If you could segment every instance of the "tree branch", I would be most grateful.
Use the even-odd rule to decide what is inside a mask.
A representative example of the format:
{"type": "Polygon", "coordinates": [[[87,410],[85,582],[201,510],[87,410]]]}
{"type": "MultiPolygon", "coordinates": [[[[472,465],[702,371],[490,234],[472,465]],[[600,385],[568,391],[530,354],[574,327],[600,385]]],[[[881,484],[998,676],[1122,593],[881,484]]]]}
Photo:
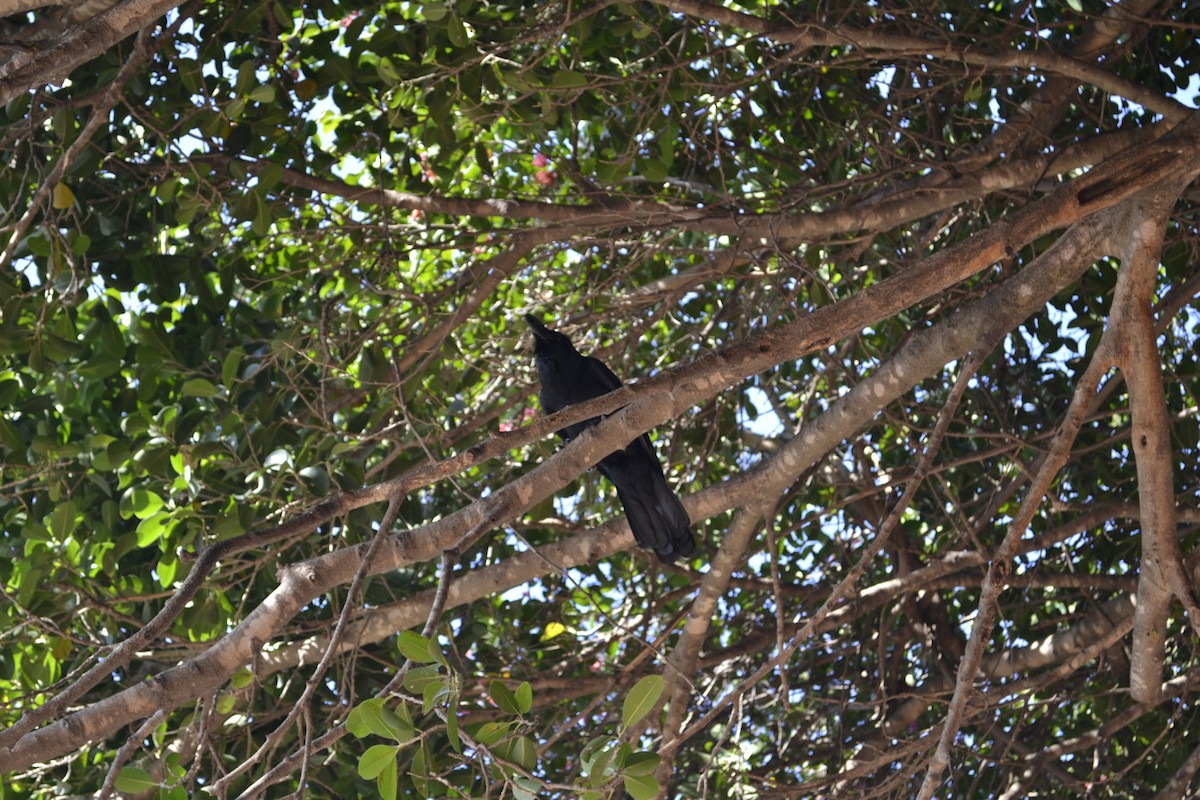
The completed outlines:
{"type": "Polygon", "coordinates": [[[1139,504],[1141,511],[1142,549],[1131,661],[1131,694],[1137,702],[1156,703],[1161,687],[1168,612],[1172,594],[1181,597],[1193,626],[1200,631],[1200,612],[1184,573],[1176,530],[1172,452],[1161,362],[1157,346],[1153,307],[1162,239],[1167,221],[1163,209],[1153,214],[1149,208],[1143,220],[1129,229],[1113,302],[1111,324],[1121,335],[1117,359],[1129,390],[1132,419],[1132,445],[1137,469],[1139,504]]]}
{"type": "Polygon", "coordinates": [[[74,68],[97,56],[123,39],[148,26],[182,3],[178,0],[125,0],[70,28],[46,47],[14,58],[0,69],[0,104],[5,104],[22,92],[47,84],[61,81],[74,68]]]}
{"type": "Polygon", "coordinates": [[[824,47],[844,47],[877,53],[879,58],[890,59],[908,56],[916,58],[934,57],[943,60],[1000,70],[1014,69],[1063,75],[1097,87],[1111,94],[1131,100],[1162,115],[1171,122],[1182,121],[1192,111],[1178,101],[1147,89],[1090,63],[1061,55],[1045,48],[1036,51],[1012,50],[997,50],[945,42],[941,44],[927,38],[900,35],[873,29],[858,29],[845,26],[830,28],[811,23],[796,25],[772,22],[759,17],[698,0],[654,0],[658,4],[675,12],[734,26],[801,49],[824,47]]]}
{"type": "MultiPolygon", "coordinates": [[[[433,558],[484,521],[499,525],[557,490],[613,449],[754,373],[821,348],[940,291],[1002,257],[1006,250],[1018,247],[1091,209],[1107,207],[1126,196],[1127,188],[1113,181],[1083,204],[1078,199],[1081,190],[1111,179],[1114,168],[1104,165],[957,246],[945,250],[842,301],[689,364],[675,367],[632,387],[625,387],[600,399],[615,406],[637,394],[639,399],[566,447],[548,461],[487,498],[420,529],[421,534],[397,538],[372,568],[380,571],[433,558]]],[[[90,709],[89,725],[56,724],[16,741],[31,726],[24,720],[0,734],[0,747],[13,747],[0,761],[0,770],[16,768],[47,739],[67,748],[92,738],[107,713],[126,722],[143,715],[139,708],[173,707],[201,687],[214,688],[258,651],[252,642],[270,639],[276,621],[287,619],[312,596],[351,578],[361,560],[361,552],[351,547],[285,571],[279,588],[233,632],[197,660],[162,674],[150,688],[135,687],[140,699],[115,709],[102,700],[90,709]],[[206,670],[212,677],[199,680],[206,670]]],[[[1155,166],[1166,152],[1195,153],[1198,114],[1143,152],[1155,166]]],[[[825,453],[812,426],[770,463],[793,476],[803,451],[825,453]]],[[[353,502],[363,505],[389,497],[391,486],[382,484],[353,494],[353,502]]],[[[910,375],[882,370],[874,376],[887,375],[888,396],[903,391],[910,375]]],[[[1038,294],[1024,289],[1015,299],[1001,287],[996,300],[1022,307],[1038,294]]],[[[977,341],[968,330],[944,353],[966,353],[977,341]]],[[[1137,153],[1118,160],[1117,168],[1125,172],[1138,164],[1137,153]]],[[[1063,241],[1082,249],[1083,245],[1072,236],[1064,236],[1052,250],[1059,259],[1063,241]]],[[[141,632],[128,642],[145,638],[141,632]]]]}
{"type": "MultiPolygon", "coordinates": [[[[1070,456],[1071,445],[1085,420],[1101,378],[1114,363],[1120,345],[1111,326],[1103,336],[1084,375],[1080,378],[1068,409],[1031,483],[1026,496],[995,553],[981,592],[979,607],[964,657],[959,666],[954,693],[947,712],[939,743],[926,773],[918,797],[927,800],[933,796],[949,763],[950,747],[962,724],[975,676],[995,620],[998,598],[1012,571],[1012,559],[1026,530],[1056,476],[1070,456]]],[[[1127,203],[1103,234],[1114,249],[1122,246],[1121,234],[1128,235],[1150,209],[1135,201],[1127,203]]],[[[1177,195],[1164,188],[1157,195],[1156,218],[1166,214],[1177,195]]],[[[1180,192],[1185,184],[1180,182],[1176,190],[1180,192]]]]}

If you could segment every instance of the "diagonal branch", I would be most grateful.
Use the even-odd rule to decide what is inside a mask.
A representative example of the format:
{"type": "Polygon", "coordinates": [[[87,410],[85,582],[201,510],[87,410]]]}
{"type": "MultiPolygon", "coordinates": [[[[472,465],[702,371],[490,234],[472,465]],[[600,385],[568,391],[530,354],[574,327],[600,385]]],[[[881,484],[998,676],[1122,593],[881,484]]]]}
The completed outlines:
{"type": "MultiPolygon", "coordinates": [[[[983,342],[993,341],[1045,304],[1048,299],[1076,279],[1093,263],[1113,214],[1109,212],[1093,215],[1075,226],[1018,275],[932,329],[918,332],[886,362],[839,400],[754,473],[760,489],[771,496],[777,495],[779,487],[789,485],[798,472],[834,447],[849,432],[866,423],[881,406],[894,400],[918,381],[935,373],[950,361],[969,353],[983,342]]],[[[858,567],[843,578],[790,643],[674,739],[663,745],[664,756],[674,752],[684,741],[702,731],[758,681],[787,661],[805,640],[820,629],[825,619],[836,611],[835,604],[846,597],[858,574],[858,567]]],[[[858,563],[863,566],[884,542],[876,539],[858,563]]]]}
{"type": "Polygon", "coordinates": [[[654,0],[659,4],[675,12],[734,26],[797,48],[840,47],[877,53],[881,58],[913,57],[932,58],[1000,70],[1020,70],[1062,75],[1136,102],[1174,122],[1180,122],[1190,110],[1178,101],[1123,78],[1092,63],[1062,55],[1047,48],[1032,50],[998,50],[929,39],[868,28],[830,27],[812,23],[793,24],[778,22],[699,0],[654,0]]]}
{"type": "Polygon", "coordinates": [[[15,59],[0,72],[0,104],[5,104],[21,93],[33,88],[61,80],[74,68],[97,56],[123,39],[148,26],[181,4],[180,0],[126,0],[115,5],[69,29],[48,46],[15,59]]]}
{"type": "MultiPolygon", "coordinates": [[[[483,524],[500,525],[556,491],[613,449],[755,373],[821,348],[931,296],[987,267],[1014,249],[1091,211],[1118,203],[1139,183],[1125,184],[1114,177],[1137,169],[1139,153],[1116,159],[1116,166],[1104,165],[958,245],[945,250],[844,300],[686,365],[672,368],[633,387],[625,387],[592,402],[608,409],[631,403],[538,467],[487,498],[392,542],[371,567],[380,571],[428,560],[455,546],[463,535],[483,524]]],[[[0,735],[0,764],[0,770],[19,767],[47,745],[60,753],[165,705],[172,707],[216,686],[256,654],[262,643],[272,637],[280,620],[288,619],[313,596],[352,578],[362,561],[362,551],[350,547],[285,570],[279,588],[231,633],[198,659],[159,675],[156,681],[103,700],[87,710],[84,725],[77,714],[17,741],[31,726],[32,713],[45,720],[63,708],[39,708],[0,735]]],[[[1140,151],[1154,170],[1166,154],[1195,155],[1200,113],[1153,145],[1140,151]]],[[[771,462],[794,477],[802,452],[821,453],[828,451],[812,426],[771,462]]],[[[325,508],[352,501],[355,507],[387,499],[394,487],[382,484],[323,502],[325,508]]],[[[966,329],[944,339],[945,353],[928,353],[934,359],[951,352],[937,366],[972,349],[980,332],[966,329]]],[[[1014,289],[1015,282],[994,295],[1013,309],[1043,303],[1038,290],[1014,289]]],[[[910,375],[884,370],[875,375],[889,391],[902,392],[910,375]]],[[[1096,216],[1047,252],[1057,252],[1065,240],[1083,249],[1078,233],[1096,224],[1096,216]]],[[[572,411],[583,413],[584,403],[572,411]]],[[[869,398],[866,407],[878,408],[869,398]]]]}
{"type": "MultiPolygon", "coordinates": [[[[11,264],[14,253],[51,193],[103,124],[108,121],[109,113],[122,97],[125,87],[151,53],[147,34],[144,30],[137,40],[133,51],[127,59],[99,102],[92,109],[91,114],[78,135],[46,175],[22,216],[18,219],[0,256],[0,270],[11,264]]],[[[177,23],[183,20],[182,15],[177,23]]]]}
{"type": "Polygon", "coordinates": [[[1007,530],[1004,538],[993,555],[992,562],[982,586],[979,607],[957,674],[954,694],[949,705],[938,745],[929,765],[918,796],[922,800],[930,800],[940,784],[942,775],[949,764],[950,748],[966,715],[967,705],[983,653],[995,622],[999,595],[1006,585],[1012,569],[1011,562],[1027,529],[1059,471],[1069,459],[1072,443],[1086,419],[1088,409],[1100,381],[1112,364],[1112,346],[1110,337],[1104,337],[1097,349],[1092,360],[1077,386],[1068,409],[1031,484],[1025,500],[1007,530]]]}
{"type": "MultiPolygon", "coordinates": [[[[1031,483],[1026,496],[995,553],[982,587],[978,611],[956,679],[954,694],[950,702],[938,745],[927,770],[918,797],[925,800],[933,797],[949,764],[950,748],[965,718],[968,702],[985,648],[996,619],[998,599],[1012,571],[1012,560],[1019,548],[1020,542],[1057,475],[1070,457],[1071,445],[1086,419],[1101,379],[1116,362],[1122,346],[1116,328],[1110,326],[1101,339],[1091,361],[1078,383],[1067,411],[1031,483]]],[[[1177,195],[1162,189],[1154,199],[1130,200],[1112,216],[1113,224],[1105,230],[1110,248],[1119,249],[1120,236],[1129,235],[1148,218],[1155,227],[1163,223],[1177,195]]],[[[1177,181],[1176,192],[1181,191],[1186,182],[1177,181]]]]}

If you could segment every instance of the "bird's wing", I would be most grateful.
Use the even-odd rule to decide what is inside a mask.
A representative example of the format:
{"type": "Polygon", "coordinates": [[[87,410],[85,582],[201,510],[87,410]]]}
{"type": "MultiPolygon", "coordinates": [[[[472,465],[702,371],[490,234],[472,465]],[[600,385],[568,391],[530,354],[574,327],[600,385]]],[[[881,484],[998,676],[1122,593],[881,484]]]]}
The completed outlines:
{"type": "MultiPolygon", "coordinates": [[[[610,368],[600,360],[593,357],[587,357],[589,375],[595,379],[596,384],[604,386],[604,393],[614,391],[623,385],[620,380],[610,368]]],[[[654,448],[647,434],[643,434],[630,445],[642,451],[646,455],[657,460],[654,448]]]]}
{"type": "Polygon", "coordinates": [[[593,357],[586,357],[587,373],[595,382],[596,386],[603,386],[603,391],[594,396],[616,390],[622,386],[621,381],[611,369],[601,361],[593,357]]]}

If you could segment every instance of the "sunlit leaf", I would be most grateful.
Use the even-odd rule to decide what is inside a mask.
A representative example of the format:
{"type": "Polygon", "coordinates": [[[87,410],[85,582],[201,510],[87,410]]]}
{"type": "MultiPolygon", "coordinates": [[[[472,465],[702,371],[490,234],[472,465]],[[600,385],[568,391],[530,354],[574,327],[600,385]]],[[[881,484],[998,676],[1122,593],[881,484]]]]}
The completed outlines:
{"type": "Polygon", "coordinates": [[[651,711],[658,701],[663,691],[665,683],[662,675],[648,675],[639,680],[628,692],[623,703],[622,718],[622,727],[627,730],[638,723],[651,711]]]}
{"type": "Polygon", "coordinates": [[[360,777],[369,780],[373,780],[383,772],[389,763],[395,764],[397,755],[397,748],[392,745],[377,744],[368,748],[360,758],[358,764],[358,770],[360,777]]]}
{"type": "Polygon", "coordinates": [[[70,208],[75,204],[75,197],[73,191],[64,183],[59,183],[54,186],[52,193],[52,205],[55,209],[62,210],[70,208]]]}
{"type": "Polygon", "coordinates": [[[627,775],[623,776],[623,784],[625,789],[634,800],[651,800],[657,796],[659,789],[659,785],[656,779],[649,775],[627,775]]]}

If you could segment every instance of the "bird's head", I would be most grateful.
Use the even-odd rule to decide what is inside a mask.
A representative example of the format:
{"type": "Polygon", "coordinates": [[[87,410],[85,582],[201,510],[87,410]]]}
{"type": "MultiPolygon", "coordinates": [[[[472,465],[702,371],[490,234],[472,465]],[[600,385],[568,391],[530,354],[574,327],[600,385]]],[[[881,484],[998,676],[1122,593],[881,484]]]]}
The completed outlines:
{"type": "Polygon", "coordinates": [[[574,357],[579,357],[578,353],[567,336],[559,332],[547,328],[538,318],[531,314],[526,314],[525,319],[533,334],[534,340],[534,351],[539,367],[562,364],[565,360],[574,357]]]}

